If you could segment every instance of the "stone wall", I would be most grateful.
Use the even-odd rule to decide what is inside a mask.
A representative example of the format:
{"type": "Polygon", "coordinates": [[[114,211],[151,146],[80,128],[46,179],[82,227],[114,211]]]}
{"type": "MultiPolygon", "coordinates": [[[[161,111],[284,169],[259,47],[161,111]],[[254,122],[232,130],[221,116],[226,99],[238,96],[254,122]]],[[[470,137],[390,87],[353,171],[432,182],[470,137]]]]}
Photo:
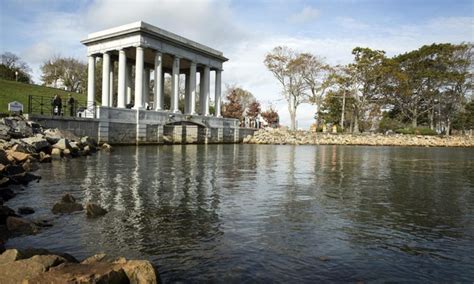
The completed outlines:
{"type": "Polygon", "coordinates": [[[254,133],[256,129],[238,128],[238,120],[225,118],[207,117],[193,115],[173,114],[169,112],[163,112],[127,109],[121,109],[105,107],[98,107],[99,119],[83,118],[69,118],[40,116],[34,115],[29,118],[49,128],[56,128],[68,130],[79,136],[91,136],[102,142],[106,142],[110,144],[166,144],[190,144],[197,143],[201,144],[214,143],[237,143],[242,142],[244,138],[254,133]]]}
{"type": "Polygon", "coordinates": [[[99,119],[75,118],[67,117],[36,115],[26,115],[27,119],[38,122],[40,124],[45,128],[56,128],[69,131],[80,137],[84,136],[88,136],[98,140],[99,119]]]}

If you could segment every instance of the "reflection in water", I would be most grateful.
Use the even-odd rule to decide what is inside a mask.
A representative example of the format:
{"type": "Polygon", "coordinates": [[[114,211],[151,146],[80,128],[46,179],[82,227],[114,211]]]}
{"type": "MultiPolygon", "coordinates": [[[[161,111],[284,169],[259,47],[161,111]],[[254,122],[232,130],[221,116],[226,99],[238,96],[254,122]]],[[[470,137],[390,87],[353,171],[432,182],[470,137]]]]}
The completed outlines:
{"type": "Polygon", "coordinates": [[[100,219],[86,219],[83,213],[54,217],[55,226],[38,235],[11,239],[7,245],[20,247],[37,246],[69,252],[80,258],[102,251],[112,255],[123,255],[130,258],[146,258],[158,265],[162,279],[166,282],[190,280],[197,281],[269,282],[360,281],[470,281],[474,276],[474,217],[474,166],[472,149],[441,149],[331,146],[190,145],[131,147],[117,147],[113,154],[101,153],[91,157],[46,165],[38,172],[44,177],[40,183],[31,185],[25,193],[10,201],[9,207],[37,204],[37,215],[51,217],[49,210],[64,192],[70,192],[82,201],[98,202],[110,211],[100,219]]]}

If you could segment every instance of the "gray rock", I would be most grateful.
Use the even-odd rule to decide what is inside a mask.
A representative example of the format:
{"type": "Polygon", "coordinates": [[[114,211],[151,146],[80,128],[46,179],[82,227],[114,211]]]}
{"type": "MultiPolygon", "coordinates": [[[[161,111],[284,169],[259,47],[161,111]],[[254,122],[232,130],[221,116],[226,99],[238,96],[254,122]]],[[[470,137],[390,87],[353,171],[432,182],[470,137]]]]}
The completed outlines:
{"type": "Polygon", "coordinates": [[[55,204],[54,205],[52,209],[53,214],[67,214],[72,213],[77,211],[81,211],[83,210],[83,206],[81,204],[77,203],[64,203],[60,202],[55,204]]]}
{"type": "Polygon", "coordinates": [[[66,203],[76,203],[76,201],[75,197],[68,193],[62,196],[64,197],[61,198],[61,202],[66,203]]]}
{"type": "Polygon", "coordinates": [[[62,150],[71,149],[71,146],[68,139],[62,138],[61,139],[51,147],[62,150]]]}
{"type": "Polygon", "coordinates": [[[98,145],[96,140],[88,136],[85,136],[80,139],[80,143],[84,145],[89,145],[90,147],[94,147],[94,149],[98,145]]]}
{"type": "Polygon", "coordinates": [[[82,205],[76,202],[76,200],[73,196],[69,194],[66,194],[62,197],[61,202],[55,203],[51,211],[55,214],[66,214],[78,211],[82,211],[84,209],[82,205]]]}
{"type": "Polygon", "coordinates": [[[7,217],[6,222],[7,229],[11,232],[17,234],[29,234],[27,235],[35,234],[39,231],[36,225],[30,221],[22,218],[9,216],[11,217],[7,217]]]}
{"type": "Polygon", "coordinates": [[[18,209],[18,213],[22,215],[27,215],[36,213],[34,212],[36,211],[32,208],[27,206],[22,206],[24,207],[19,207],[18,209]]]}
{"type": "Polygon", "coordinates": [[[30,137],[21,139],[21,141],[35,148],[36,152],[38,152],[47,149],[51,147],[50,143],[45,139],[40,136],[33,136],[35,137],[30,137]]]}
{"type": "MultiPolygon", "coordinates": [[[[40,152],[39,155],[39,159],[40,163],[47,163],[51,162],[52,158],[51,159],[51,155],[49,155],[43,152],[40,152]]],[[[59,154],[60,156],[60,153],[59,154]]]]}
{"type": "Polygon", "coordinates": [[[86,211],[87,217],[92,218],[96,218],[105,215],[107,212],[108,211],[104,209],[98,205],[94,203],[87,203],[86,206],[86,211]]]}

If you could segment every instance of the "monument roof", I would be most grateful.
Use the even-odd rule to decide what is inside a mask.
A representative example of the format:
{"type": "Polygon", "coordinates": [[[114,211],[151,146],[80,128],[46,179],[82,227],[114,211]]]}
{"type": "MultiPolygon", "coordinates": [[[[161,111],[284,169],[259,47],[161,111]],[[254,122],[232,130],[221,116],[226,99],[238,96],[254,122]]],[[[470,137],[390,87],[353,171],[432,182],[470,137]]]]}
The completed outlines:
{"type": "Polygon", "coordinates": [[[85,39],[80,42],[86,45],[92,43],[130,34],[137,33],[137,32],[147,34],[151,36],[166,40],[176,44],[197,50],[217,57],[225,61],[229,60],[225,57],[224,57],[222,52],[209,47],[165,30],[142,21],[136,22],[116,27],[96,32],[88,34],[87,39],[85,39]]]}

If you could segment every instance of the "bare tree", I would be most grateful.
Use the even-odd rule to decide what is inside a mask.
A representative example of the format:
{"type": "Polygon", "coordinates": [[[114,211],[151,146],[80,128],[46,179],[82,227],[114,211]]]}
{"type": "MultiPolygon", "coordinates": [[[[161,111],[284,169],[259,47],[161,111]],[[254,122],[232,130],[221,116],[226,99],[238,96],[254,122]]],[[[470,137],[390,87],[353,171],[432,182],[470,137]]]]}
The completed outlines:
{"type": "Polygon", "coordinates": [[[309,92],[307,95],[307,102],[316,106],[316,125],[319,125],[321,121],[320,117],[321,105],[323,103],[323,99],[326,93],[330,88],[333,83],[333,70],[327,63],[326,65],[324,58],[308,53],[302,53],[293,61],[292,66],[297,72],[300,72],[303,78],[309,92]]]}
{"type": "Polygon", "coordinates": [[[87,69],[86,64],[74,58],[63,58],[59,56],[53,56],[52,58],[44,62],[41,67],[42,73],[42,79],[45,84],[50,84],[57,83],[58,80],[62,80],[64,85],[69,91],[76,92],[83,90],[85,85],[84,78],[86,77],[87,69]]]}
{"type": "Polygon", "coordinates": [[[30,83],[31,79],[30,74],[31,70],[27,63],[23,61],[16,55],[10,52],[6,52],[1,54],[0,74],[0,78],[3,78],[9,80],[16,80],[21,82],[30,83]]]}
{"type": "Polygon", "coordinates": [[[291,123],[290,130],[296,130],[296,114],[298,106],[305,101],[305,90],[306,86],[303,74],[297,60],[300,55],[288,47],[279,46],[274,48],[271,52],[266,55],[264,63],[268,70],[272,72],[275,77],[280,83],[282,87],[282,94],[288,103],[288,108],[290,115],[291,123]]]}

